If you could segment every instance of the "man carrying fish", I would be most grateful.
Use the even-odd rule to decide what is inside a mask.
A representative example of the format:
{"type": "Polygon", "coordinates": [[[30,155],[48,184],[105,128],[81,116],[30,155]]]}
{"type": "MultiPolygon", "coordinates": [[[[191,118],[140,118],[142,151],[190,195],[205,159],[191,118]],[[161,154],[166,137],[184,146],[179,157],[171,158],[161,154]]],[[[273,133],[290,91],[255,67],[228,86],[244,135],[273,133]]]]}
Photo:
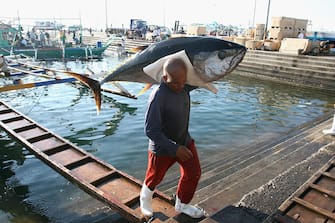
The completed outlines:
{"type": "Polygon", "coordinates": [[[186,84],[187,74],[187,66],[181,58],[170,58],[164,63],[162,81],[158,87],[153,91],[150,97],[146,114],[145,128],[145,132],[149,139],[148,164],[146,175],[142,188],[140,196],[140,204],[141,210],[144,216],[149,217],[153,216],[152,201],[152,196],[157,185],[162,181],[165,174],[170,167],[177,162],[180,166],[181,176],[178,185],[176,196],[175,210],[188,215],[193,218],[201,218],[204,214],[203,210],[189,204],[195,192],[201,173],[201,168],[195,144],[188,131],[190,108],[190,98],[189,91],[195,89],[186,84]]]}

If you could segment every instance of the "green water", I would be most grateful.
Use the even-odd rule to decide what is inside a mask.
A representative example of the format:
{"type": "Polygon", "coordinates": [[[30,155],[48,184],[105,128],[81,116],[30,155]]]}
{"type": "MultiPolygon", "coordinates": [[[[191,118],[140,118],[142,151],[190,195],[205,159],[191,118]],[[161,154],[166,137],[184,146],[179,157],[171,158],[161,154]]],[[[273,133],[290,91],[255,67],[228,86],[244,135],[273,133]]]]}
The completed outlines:
{"type": "MultiPolygon", "coordinates": [[[[330,93],[270,83],[241,77],[231,74],[228,78],[214,84],[220,90],[216,95],[203,89],[196,89],[191,93],[192,101],[190,128],[191,135],[195,138],[201,159],[229,149],[239,150],[245,145],[255,144],[283,134],[293,128],[332,110],[333,101],[334,97],[330,93]]],[[[63,84],[50,86],[0,93],[0,99],[49,129],[117,168],[141,180],[145,173],[147,153],[147,139],[144,134],[143,130],[145,107],[150,90],[136,100],[108,94],[104,95],[101,114],[96,114],[95,106],[92,94],[89,90],[82,86],[70,84],[63,84]]],[[[0,169],[1,173],[0,184],[1,193],[0,202],[0,222],[104,222],[104,213],[108,211],[101,203],[97,202],[39,160],[23,147],[14,141],[4,132],[0,130],[0,169]]],[[[111,57],[101,61],[91,62],[70,62],[65,65],[78,72],[86,71],[88,67],[96,72],[107,71],[121,63],[117,58],[111,57]]],[[[131,83],[124,83],[125,87],[134,94],[138,93],[144,85],[131,83]]],[[[63,68],[65,64],[57,63],[51,66],[58,68],[63,68]]],[[[0,86],[11,81],[0,79],[0,86]]]]}

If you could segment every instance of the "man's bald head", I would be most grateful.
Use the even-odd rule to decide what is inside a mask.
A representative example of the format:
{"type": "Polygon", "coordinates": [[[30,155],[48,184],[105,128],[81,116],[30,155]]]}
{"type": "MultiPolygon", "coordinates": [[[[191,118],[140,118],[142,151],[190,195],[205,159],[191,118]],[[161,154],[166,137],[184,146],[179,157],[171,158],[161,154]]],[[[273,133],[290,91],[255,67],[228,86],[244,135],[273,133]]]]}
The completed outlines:
{"type": "Polygon", "coordinates": [[[164,63],[163,70],[163,79],[170,89],[176,92],[178,92],[182,90],[183,89],[186,82],[187,74],[187,67],[184,61],[180,58],[170,58],[164,63]]]}
{"type": "Polygon", "coordinates": [[[163,75],[174,75],[180,71],[181,70],[183,70],[186,75],[187,71],[187,68],[185,62],[180,58],[170,58],[164,63],[163,70],[163,75]]]}

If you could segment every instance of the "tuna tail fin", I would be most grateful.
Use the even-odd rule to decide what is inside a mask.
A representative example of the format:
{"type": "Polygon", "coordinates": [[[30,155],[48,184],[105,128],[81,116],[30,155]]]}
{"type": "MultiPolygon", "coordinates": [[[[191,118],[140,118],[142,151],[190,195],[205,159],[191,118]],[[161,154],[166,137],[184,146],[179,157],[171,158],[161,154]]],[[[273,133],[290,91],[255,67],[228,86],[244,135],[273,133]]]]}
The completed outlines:
{"type": "Polygon", "coordinates": [[[99,81],[93,79],[88,77],[89,76],[82,75],[74,72],[66,71],[67,74],[75,78],[88,87],[93,91],[94,96],[96,104],[97,114],[101,113],[100,112],[101,104],[101,85],[99,81]]]}

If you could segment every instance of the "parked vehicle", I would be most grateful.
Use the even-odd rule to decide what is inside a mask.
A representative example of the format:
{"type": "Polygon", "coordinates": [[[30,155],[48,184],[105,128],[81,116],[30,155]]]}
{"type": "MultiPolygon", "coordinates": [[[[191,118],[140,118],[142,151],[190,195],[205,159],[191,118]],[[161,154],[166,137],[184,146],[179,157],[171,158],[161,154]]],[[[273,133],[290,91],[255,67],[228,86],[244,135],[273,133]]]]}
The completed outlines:
{"type": "Polygon", "coordinates": [[[171,37],[171,31],[168,27],[155,25],[148,25],[148,27],[146,35],[146,40],[147,40],[155,42],[167,39],[171,37]]]}
{"type": "Polygon", "coordinates": [[[127,32],[127,38],[130,39],[145,39],[145,37],[147,30],[147,21],[146,21],[139,19],[131,19],[130,22],[130,28],[127,32]]]}

